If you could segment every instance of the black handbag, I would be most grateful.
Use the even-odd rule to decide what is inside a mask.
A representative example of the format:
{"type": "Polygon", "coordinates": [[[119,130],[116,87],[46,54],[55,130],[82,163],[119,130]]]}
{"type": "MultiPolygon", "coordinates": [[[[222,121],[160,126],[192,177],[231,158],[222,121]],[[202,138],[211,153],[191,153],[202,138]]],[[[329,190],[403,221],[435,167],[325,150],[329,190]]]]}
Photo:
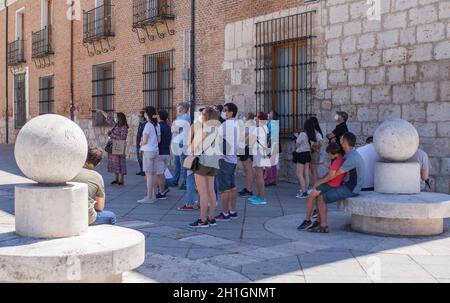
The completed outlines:
{"type": "Polygon", "coordinates": [[[110,140],[109,140],[104,149],[108,154],[112,154],[113,150],[113,142],[110,140]]]}
{"type": "Polygon", "coordinates": [[[184,161],[183,164],[183,168],[193,171],[197,171],[199,167],[199,157],[195,156],[187,156],[184,161]]]}
{"type": "MultiPolygon", "coordinates": [[[[112,154],[113,152],[113,143],[111,139],[109,139],[104,149],[108,154],[112,154]]],[[[111,132],[112,133],[115,128],[115,127],[108,133],[109,136],[111,132]]]]}

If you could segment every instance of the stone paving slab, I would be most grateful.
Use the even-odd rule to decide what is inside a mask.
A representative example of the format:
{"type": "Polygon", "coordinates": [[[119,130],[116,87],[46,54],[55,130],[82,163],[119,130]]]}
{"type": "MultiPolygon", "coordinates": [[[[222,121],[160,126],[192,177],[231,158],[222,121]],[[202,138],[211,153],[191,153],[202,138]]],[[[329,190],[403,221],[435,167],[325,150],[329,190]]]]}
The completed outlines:
{"type": "Polygon", "coordinates": [[[250,280],[241,274],[207,263],[205,263],[200,260],[193,261],[183,258],[179,258],[156,254],[147,254],[146,260],[144,263],[136,272],[141,273],[147,277],[159,282],[182,283],[188,281],[191,283],[243,283],[250,282],[250,280]]]}
{"type": "Polygon", "coordinates": [[[250,264],[246,264],[242,266],[242,274],[250,274],[273,275],[288,274],[302,275],[303,273],[297,258],[296,256],[290,256],[286,257],[281,257],[260,262],[255,262],[250,264]]]}

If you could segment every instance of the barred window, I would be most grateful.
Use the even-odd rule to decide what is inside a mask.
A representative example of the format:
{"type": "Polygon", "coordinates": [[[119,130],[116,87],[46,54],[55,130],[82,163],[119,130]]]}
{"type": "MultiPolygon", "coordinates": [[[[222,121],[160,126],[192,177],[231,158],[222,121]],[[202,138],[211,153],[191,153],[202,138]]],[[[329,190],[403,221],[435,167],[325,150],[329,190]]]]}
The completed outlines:
{"type": "Polygon", "coordinates": [[[279,113],[280,119],[280,131],[282,135],[287,136],[302,129],[306,119],[313,115],[312,100],[314,89],[314,83],[312,75],[315,64],[313,60],[313,48],[312,43],[314,38],[313,31],[313,19],[315,11],[295,15],[257,23],[256,28],[256,94],[257,112],[261,111],[266,112],[275,111],[279,113]]]}
{"type": "Polygon", "coordinates": [[[48,76],[50,77],[45,77],[39,78],[39,111],[41,115],[44,114],[54,113],[54,77],[52,76],[48,76]]]}
{"type": "MultiPolygon", "coordinates": [[[[110,62],[112,63],[107,63],[93,66],[93,77],[92,84],[93,90],[92,97],[93,105],[93,109],[99,109],[104,111],[108,113],[114,112],[114,98],[115,94],[114,83],[115,78],[114,75],[114,62],[110,62]]],[[[106,122],[102,114],[94,112],[93,122],[95,126],[105,126],[106,122]]]]}
{"type": "Polygon", "coordinates": [[[144,106],[153,106],[158,110],[164,109],[169,112],[169,116],[172,120],[173,114],[173,100],[174,84],[173,79],[174,77],[173,55],[173,50],[144,56],[144,69],[143,73],[144,79],[144,106]]]}

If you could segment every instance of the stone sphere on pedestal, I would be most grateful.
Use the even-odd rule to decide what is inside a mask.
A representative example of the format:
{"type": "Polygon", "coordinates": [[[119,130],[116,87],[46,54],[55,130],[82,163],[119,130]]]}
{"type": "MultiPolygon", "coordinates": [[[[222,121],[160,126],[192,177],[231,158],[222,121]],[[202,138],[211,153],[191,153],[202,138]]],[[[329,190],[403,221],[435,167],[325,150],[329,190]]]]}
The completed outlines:
{"type": "Polygon", "coordinates": [[[30,121],[22,128],[17,137],[15,147],[15,158],[18,165],[22,172],[29,178],[39,183],[46,184],[63,184],[73,179],[81,170],[86,160],[88,148],[87,140],[84,133],[79,126],[70,120],[62,116],[49,114],[40,116],[35,118],[30,121]]]}
{"type": "Polygon", "coordinates": [[[402,119],[392,119],[381,124],[374,134],[374,144],[378,153],[384,160],[396,162],[406,161],[412,157],[416,152],[419,146],[419,136],[417,131],[412,124],[402,119]]]}

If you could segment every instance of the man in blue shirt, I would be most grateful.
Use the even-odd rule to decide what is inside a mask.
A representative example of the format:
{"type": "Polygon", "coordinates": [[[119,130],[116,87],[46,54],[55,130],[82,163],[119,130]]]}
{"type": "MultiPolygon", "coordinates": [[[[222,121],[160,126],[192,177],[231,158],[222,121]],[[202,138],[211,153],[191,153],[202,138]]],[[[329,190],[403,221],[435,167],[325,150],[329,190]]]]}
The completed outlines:
{"type": "Polygon", "coordinates": [[[179,149],[174,155],[173,159],[174,163],[174,173],[172,178],[167,180],[166,183],[167,186],[175,187],[178,186],[179,181],[182,175],[183,182],[180,186],[180,190],[186,190],[186,185],[187,171],[183,167],[183,163],[187,155],[183,151],[186,147],[187,138],[191,121],[189,114],[190,104],[187,102],[181,102],[178,106],[178,110],[179,116],[174,122],[172,127],[173,139],[172,143],[178,145],[179,149]]]}
{"type": "Polygon", "coordinates": [[[327,210],[327,204],[337,202],[341,200],[359,195],[364,183],[364,172],[365,166],[363,158],[360,155],[355,149],[356,141],[356,137],[353,133],[347,132],[341,138],[341,145],[345,153],[344,162],[340,169],[334,173],[332,173],[323,179],[317,181],[314,187],[316,188],[322,184],[326,183],[340,175],[347,174],[343,184],[337,188],[329,191],[319,196],[317,204],[320,218],[320,224],[310,229],[309,232],[328,233],[327,210]]]}

